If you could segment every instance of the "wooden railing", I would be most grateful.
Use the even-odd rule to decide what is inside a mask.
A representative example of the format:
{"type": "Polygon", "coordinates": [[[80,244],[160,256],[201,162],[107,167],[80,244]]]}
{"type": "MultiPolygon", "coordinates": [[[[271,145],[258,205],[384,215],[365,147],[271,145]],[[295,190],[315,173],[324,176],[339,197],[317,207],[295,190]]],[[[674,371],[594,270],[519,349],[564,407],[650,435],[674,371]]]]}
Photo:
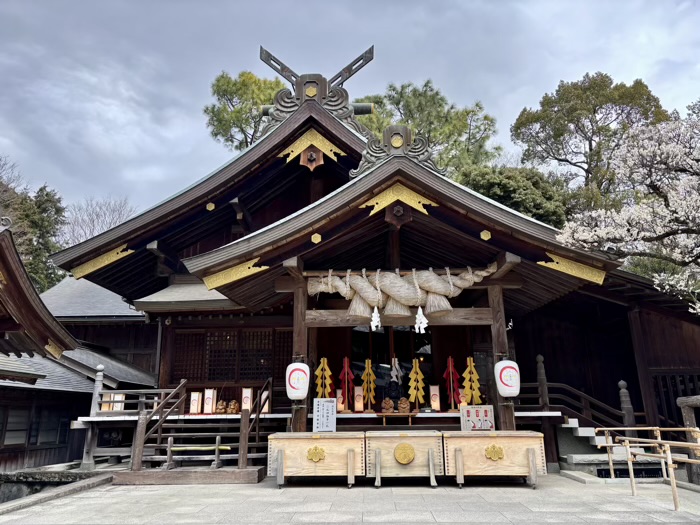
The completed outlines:
{"type": "Polygon", "coordinates": [[[259,423],[265,404],[267,404],[271,413],[272,409],[272,394],[273,392],[272,377],[269,377],[258,391],[256,398],[251,408],[251,411],[246,410],[242,410],[241,414],[238,459],[238,468],[243,469],[247,468],[248,458],[249,438],[254,426],[255,426],[255,442],[257,445],[260,441],[259,428],[259,423]],[[250,421],[251,412],[254,413],[254,419],[250,421]]]}
{"type": "Polygon", "coordinates": [[[178,387],[169,392],[167,396],[155,403],[153,410],[149,413],[144,409],[139,411],[137,424],[132,444],[131,465],[131,471],[137,471],[141,470],[142,465],[144,445],[146,440],[157,431],[159,432],[159,445],[161,437],[161,427],[172,413],[178,414],[180,409],[184,405],[186,398],[186,391],[187,379],[182,379],[178,387]],[[158,415],[157,423],[147,432],[147,426],[158,415]]]}
{"type": "MultiPolygon", "coordinates": [[[[683,427],[648,427],[636,426],[634,427],[609,427],[597,428],[594,430],[596,434],[603,432],[605,439],[605,444],[598,445],[598,448],[606,448],[611,479],[615,479],[613,455],[613,449],[616,445],[613,442],[612,438],[614,433],[616,439],[621,438],[619,432],[624,432],[631,439],[637,439],[637,432],[648,432],[657,443],[653,445],[659,455],[663,453],[663,447],[659,444],[662,440],[662,433],[666,433],[677,436],[679,432],[684,432],[697,437],[699,431],[697,428],[683,427]]],[[[665,464],[665,460],[661,459],[661,464],[662,476],[664,480],[668,479],[667,470],[665,464]]]]}
{"type": "MultiPolygon", "coordinates": [[[[667,470],[667,479],[671,487],[674,506],[675,511],[680,510],[680,503],[675,475],[675,470],[680,462],[693,466],[700,465],[700,460],[696,458],[700,452],[700,444],[696,441],[700,431],[696,428],[675,428],[670,430],[677,431],[681,430],[689,431],[695,436],[696,442],[681,442],[659,439],[649,439],[621,436],[617,437],[616,441],[625,447],[631,490],[633,497],[637,494],[633,463],[637,457],[645,457],[659,460],[662,464],[662,471],[667,470]],[[691,457],[684,457],[672,454],[672,449],[691,451],[691,457]],[[654,447],[658,453],[652,453],[641,450],[633,450],[633,446],[640,447],[654,447]]],[[[605,444],[604,447],[611,448],[613,444],[605,444]]]]}
{"type": "Polygon", "coordinates": [[[566,415],[580,418],[591,424],[602,426],[617,427],[635,427],[638,420],[643,420],[646,415],[642,412],[634,412],[626,382],[621,380],[618,384],[620,399],[620,409],[615,408],[599,400],[566,384],[547,381],[544,365],[544,357],[537,355],[537,383],[521,383],[521,392],[518,398],[522,401],[518,408],[530,410],[534,408],[543,411],[557,410],[561,411],[566,415]]]}

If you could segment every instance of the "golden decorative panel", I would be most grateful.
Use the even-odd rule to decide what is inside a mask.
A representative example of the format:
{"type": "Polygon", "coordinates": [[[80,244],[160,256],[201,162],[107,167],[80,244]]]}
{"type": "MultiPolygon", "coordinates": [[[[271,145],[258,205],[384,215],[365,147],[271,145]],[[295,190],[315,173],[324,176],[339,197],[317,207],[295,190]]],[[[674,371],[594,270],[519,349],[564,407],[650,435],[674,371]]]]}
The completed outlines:
{"type": "Polygon", "coordinates": [[[213,211],[215,208],[215,204],[212,202],[210,202],[206,204],[206,210],[209,211],[213,211]]]}
{"type": "Polygon", "coordinates": [[[120,259],[134,253],[135,250],[127,249],[127,244],[124,244],[109,252],[99,256],[87,262],[77,266],[71,269],[71,273],[75,279],[79,279],[95,271],[107,266],[120,259]]]}
{"type": "Polygon", "coordinates": [[[317,244],[321,242],[322,240],[322,236],[318,233],[314,233],[311,237],[311,242],[315,244],[317,244]]]}
{"type": "Polygon", "coordinates": [[[307,454],[307,459],[316,463],[320,461],[325,459],[325,450],[319,446],[315,446],[308,449],[307,454]]]}
{"type": "Polygon", "coordinates": [[[491,232],[488,230],[482,230],[484,231],[480,232],[480,238],[485,241],[487,241],[491,239],[491,232]]]}
{"type": "Polygon", "coordinates": [[[289,162],[298,156],[310,146],[315,146],[329,157],[337,161],[337,155],[343,156],[347,155],[314,129],[311,129],[281,153],[277,156],[282,157],[289,155],[286,162],[289,162]]]}
{"type": "Polygon", "coordinates": [[[485,454],[486,458],[496,461],[500,460],[504,458],[504,451],[503,447],[495,444],[491,444],[491,445],[485,448],[485,454]]]}
{"type": "Polygon", "coordinates": [[[541,261],[536,264],[538,264],[564,273],[602,285],[606,274],[605,271],[598,269],[546,252],[547,256],[551,258],[553,262],[547,262],[541,261]]]}
{"type": "Polygon", "coordinates": [[[203,281],[209,290],[234,282],[269,268],[269,266],[255,267],[260,258],[256,258],[246,262],[221,271],[203,278],[203,281]]]}
{"type": "Polygon", "coordinates": [[[315,85],[311,85],[306,88],[305,92],[306,96],[310,98],[315,97],[318,91],[317,92],[317,88],[315,85]]]}
{"type": "Polygon", "coordinates": [[[60,358],[60,357],[62,353],[62,349],[56,345],[53,341],[49,339],[47,345],[44,347],[49,354],[56,358],[60,358]]]}
{"type": "Polygon", "coordinates": [[[412,190],[406,187],[400,183],[396,183],[360,206],[361,208],[373,206],[370,216],[380,211],[396,201],[399,200],[410,206],[423,214],[428,214],[425,205],[438,206],[438,204],[424,197],[412,190]]]}
{"type": "Polygon", "coordinates": [[[394,452],[394,456],[397,462],[403,465],[410,464],[415,458],[415,451],[413,446],[408,443],[400,443],[395,447],[394,452]]]}

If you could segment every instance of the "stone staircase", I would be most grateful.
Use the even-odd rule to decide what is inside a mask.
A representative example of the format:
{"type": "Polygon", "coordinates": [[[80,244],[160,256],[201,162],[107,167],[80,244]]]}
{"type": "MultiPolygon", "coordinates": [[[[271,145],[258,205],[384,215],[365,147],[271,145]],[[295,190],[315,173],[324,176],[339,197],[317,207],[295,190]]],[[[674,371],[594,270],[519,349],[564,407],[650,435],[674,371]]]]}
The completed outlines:
{"type": "MultiPolygon", "coordinates": [[[[598,469],[609,470],[608,456],[605,448],[597,449],[598,445],[605,444],[605,435],[596,435],[593,427],[580,425],[580,419],[568,417],[565,423],[558,426],[557,435],[559,447],[559,466],[561,471],[573,471],[582,472],[598,478],[598,469]]],[[[648,471],[650,477],[656,477],[656,469],[660,467],[660,463],[652,458],[640,458],[635,460],[635,471],[640,477],[644,476],[644,470],[648,471]]],[[[625,447],[616,445],[612,448],[613,460],[613,465],[616,471],[627,471],[627,461],[625,447]]],[[[643,451],[641,447],[632,450],[643,451]]]]}

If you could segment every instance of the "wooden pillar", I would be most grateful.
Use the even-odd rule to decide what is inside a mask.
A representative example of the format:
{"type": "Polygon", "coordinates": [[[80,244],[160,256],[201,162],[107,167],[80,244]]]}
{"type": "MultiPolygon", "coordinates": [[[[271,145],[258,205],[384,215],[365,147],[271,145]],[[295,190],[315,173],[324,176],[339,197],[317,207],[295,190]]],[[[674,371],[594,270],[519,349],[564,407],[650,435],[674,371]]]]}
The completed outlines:
{"type": "Polygon", "coordinates": [[[103,387],[104,373],[104,366],[100,364],[96,366],[97,373],[96,371],[93,393],[91,403],[90,416],[92,417],[96,416],[98,412],[102,410],[102,407],[100,403],[101,399],[101,395],[103,387]]]}
{"type": "MultiPolygon", "coordinates": [[[[697,422],[694,409],[700,405],[700,396],[693,396],[689,397],[681,397],[677,398],[677,404],[681,409],[683,420],[683,426],[686,428],[697,428],[697,422]]],[[[700,465],[696,464],[687,464],[686,467],[688,475],[689,481],[694,484],[700,483],[700,465]]],[[[693,431],[688,431],[686,434],[686,440],[690,443],[700,443],[700,435],[693,431]]],[[[691,448],[688,451],[688,457],[695,460],[700,459],[697,449],[691,448]]]]}
{"type": "MultiPolygon", "coordinates": [[[[488,298],[493,317],[493,322],[491,326],[492,344],[492,352],[494,364],[504,357],[508,357],[508,346],[506,328],[505,312],[503,302],[503,291],[502,286],[488,286],[488,298]]],[[[499,430],[515,430],[515,421],[513,404],[502,397],[496,392],[491,398],[496,406],[495,410],[498,417],[499,430]]],[[[493,372],[493,367],[489,367],[490,382],[496,390],[496,382],[493,372]]]]}
{"type": "Polygon", "coordinates": [[[641,318],[641,310],[636,306],[633,310],[628,311],[628,318],[632,342],[644,409],[646,416],[646,425],[651,426],[659,426],[659,416],[653,384],[647,361],[648,351],[648,345],[641,318]]]}
{"type": "Polygon", "coordinates": [[[171,372],[171,365],[174,348],[174,336],[171,317],[167,317],[163,322],[163,330],[161,335],[160,350],[159,355],[158,372],[159,388],[164,389],[169,387],[171,372]]]}
{"type": "MultiPolygon", "coordinates": [[[[555,428],[548,417],[542,417],[542,428],[544,440],[546,461],[548,472],[559,472],[558,453],[558,447],[555,428]]],[[[540,406],[545,412],[550,410],[550,403],[548,391],[548,385],[544,363],[544,358],[540,353],[536,357],[537,380],[540,406]]]]}
{"type": "MultiPolygon", "coordinates": [[[[306,324],[306,313],[308,306],[308,297],[306,280],[303,275],[303,260],[298,257],[292,257],[283,261],[283,266],[294,280],[293,328],[293,362],[309,363],[308,344],[308,328],[306,324]]],[[[305,432],[307,427],[308,403],[309,395],[302,403],[294,401],[292,405],[292,418],[291,427],[293,432],[305,432]]],[[[312,378],[308,378],[310,385],[312,378]]]]}
{"type": "Polygon", "coordinates": [[[90,471],[95,469],[94,454],[98,440],[99,430],[96,422],[90,422],[86,432],[83,455],[82,461],[80,466],[80,470],[90,471]]]}

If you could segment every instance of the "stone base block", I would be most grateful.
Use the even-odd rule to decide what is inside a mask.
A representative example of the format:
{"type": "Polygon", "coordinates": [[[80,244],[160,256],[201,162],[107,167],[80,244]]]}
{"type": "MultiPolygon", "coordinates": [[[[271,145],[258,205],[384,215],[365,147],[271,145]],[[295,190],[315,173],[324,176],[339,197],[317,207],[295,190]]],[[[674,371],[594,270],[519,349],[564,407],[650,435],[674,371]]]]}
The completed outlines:
{"type": "Polygon", "coordinates": [[[213,469],[177,469],[164,471],[158,470],[144,470],[136,472],[128,471],[114,472],[113,485],[178,485],[201,484],[257,484],[265,477],[265,467],[250,467],[246,469],[229,468],[213,469]]]}

